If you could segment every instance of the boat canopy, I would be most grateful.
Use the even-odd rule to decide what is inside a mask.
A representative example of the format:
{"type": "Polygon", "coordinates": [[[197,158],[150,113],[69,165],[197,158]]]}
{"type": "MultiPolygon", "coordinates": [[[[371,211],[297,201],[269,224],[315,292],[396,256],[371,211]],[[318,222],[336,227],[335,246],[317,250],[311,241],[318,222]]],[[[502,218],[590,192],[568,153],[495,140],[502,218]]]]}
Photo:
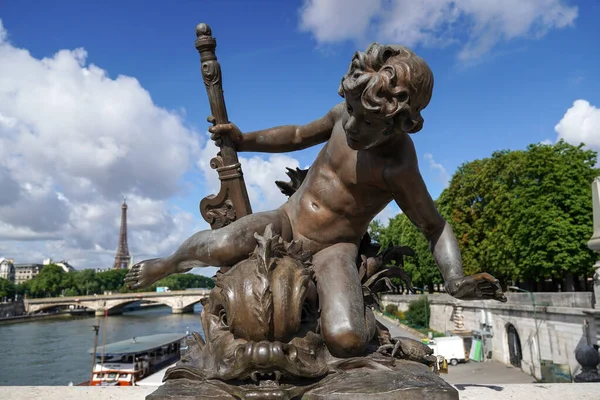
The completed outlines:
{"type": "MultiPolygon", "coordinates": [[[[159,334],[135,337],[125,340],[108,344],[104,346],[99,346],[96,351],[96,355],[104,353],[113,355],[120,354],[126,354],[141,353],[173,343],[177,342],[186,337],[186,334],[172,333],[168,333],[166,334],[159,334]]],[[[91,355],[94,351],[93,347],[87,351],[91,355]]]]}

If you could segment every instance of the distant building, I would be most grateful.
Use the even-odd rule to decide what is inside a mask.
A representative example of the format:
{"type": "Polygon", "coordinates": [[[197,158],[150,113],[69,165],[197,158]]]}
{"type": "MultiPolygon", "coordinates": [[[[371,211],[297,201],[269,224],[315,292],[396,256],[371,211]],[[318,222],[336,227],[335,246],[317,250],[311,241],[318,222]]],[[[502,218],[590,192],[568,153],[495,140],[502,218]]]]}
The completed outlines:
{"type": "Polygon", "coordinates": [[[44,265],[42,264],[15,264],[15,284],[20,284],[24,282],[32,279],[39,274],[42,269],[44,265]]]}
{"type": "Polygon", "coordinates": [[[48,265],[53,264],[61,267],[66,273],[75,271],[74,267],[71,266],[67,261],[63,260],[64,261],[55,262],[50,258],[48,258],[43,260],[43,265],[48,265]]]}
{"type": "Polygon", "coordinates": [[[0,278],[6,279],[13,283],[15,283],[15,267],[12,259],[0,258],[0,278]]]}
{"type": "Polygon", "coordinates": [[[49,258],[43,260],[42,264],[34,263],[13,264],[13,260],[1,259],[0,257],[0,277],[4,277],[4,274],[8,274],[9,267],[4,265],[10,263],[13,267],[13,277],[12,281],[16,284],[20,284],[36,277],[40,273],[44,266],[53,264],[61,267],[65,273],[67,273],[75,271],[74,267],[72,266],[65,260],[56,262],[49,258]]]}

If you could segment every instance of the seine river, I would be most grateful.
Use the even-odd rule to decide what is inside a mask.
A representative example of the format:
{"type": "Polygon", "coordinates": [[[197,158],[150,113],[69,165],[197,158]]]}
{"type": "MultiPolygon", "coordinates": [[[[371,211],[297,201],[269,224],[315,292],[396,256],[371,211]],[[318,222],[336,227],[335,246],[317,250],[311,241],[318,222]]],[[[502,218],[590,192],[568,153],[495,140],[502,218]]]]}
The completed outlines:
{"type": "MultiPolygon", "coordinates": [[[[0,385],[68,385],[70,381],[76,384],[89,379],[92,360],[88,350],[93,348],[94,340],[93,325],[100,324],[98,345],[102,345],[103,325],[104,318],[95,318],[91,316],[68,319],[60,319],[0,325],[0,385]]],[[[137,336],[164,333],[180,333],[185,334],[187,330],[202,333],[200,318],[201,305],[196,305],[193,314],[171,314],[171,309],[167,307],[158,307],[129,312],[122,315],[109,316],[106,320],[106,343],[128,339],[137,336]]]]}

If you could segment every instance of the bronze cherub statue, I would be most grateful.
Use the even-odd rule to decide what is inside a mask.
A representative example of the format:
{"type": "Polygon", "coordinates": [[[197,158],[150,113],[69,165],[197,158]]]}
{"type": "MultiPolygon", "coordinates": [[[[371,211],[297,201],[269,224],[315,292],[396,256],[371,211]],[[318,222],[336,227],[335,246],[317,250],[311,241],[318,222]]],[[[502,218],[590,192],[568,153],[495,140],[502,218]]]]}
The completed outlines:
{"type": "MultiPolygon", "coordinates": [[[[356,386],[370,393],[380,392],[381,388],[360,382],[364,376],[356,373],[375,372],[380,380],[385,377],[392,380],[399,369],[409,376],[409,382],[414,383],[416,374],[422,384],[424,368],[414,370],[414,366],[398,359],[408,360],[426,365],[438,373],[438,361],[431,348],[415,340],[407,338],[391,338],[386,327],[378,323],[363,353],[358,357],[335,357],[325,344],[320,327],[319,302],[315,281],[311,254],[303,251],[298,241],[285,242],[281,236],[273,233],[272,225],[268,225],[263,235],[255,233],[256,247],[247,259],[241,261],[225,273],[218,273],[215,279],[215,287],[204,301],[201,317],[205,338],[196,333],[188,342],[189,350],[177,365],[166,372],[165,378],[172,398],[177,398],[177,393],[193,392],[201,398],[296,398],[320,391],[327,398],[327,388],[341,385],[349,387],[356,386]],[[202,382],[202,386],[193,386],[196,381],[202,382]]],[[[401,267],[386,265],[383,260],[391,261],[391,257],[365,257],[361,266],[363,295],[365,304],[376,302],[378,291],[391,284],[388,278],[401,277],[410,288],[410,281],[401,267]]],[[[407,248],[394,248],[386,251],[398,262],[407,248]]],[[[372,309],[365,306],[363,312],[374,318],[372,309]]],[[[159,394],[149,398],[165,398],[165,394],[159,394]]],[[[431,378],[426,383],[437,385],[431,378]]],[[[385,399],[386,394],[381,393],[379,397],[385,399]]]]}
{"type": "MultiPolygon", "coordinates": [[[[189,238],[170,256],[141,262],[133,266],[125,281],[133,288],[145,287],[171,274],[186,272],[195,267],[220,266],[223,272],[216,277],[216,286],[203,312],[203,323],[207,337],[214,338],[215,331],[228,337],[227,344],[199,345],[190,357],[196,357],[195,367],[172,370],[169,376],[193,376],[192,369],[200,379],[259,378],[246,364],[268,363],[274,374],[290,372],[297,378],[315,379],[331,369],[331,359],[339,360],[336,365],[372,365],[378,347],[389,344],[389,340],[373,340],[385,336],[368,305],[373,296],[365,296],[364,279],[376,256],[365,237],[369,223],[389,202],[394,201],[427,238],[449,294],[462,300],[485,299],[506,300],[497,280],[487,273],[464,276],[459,248],[451,227],[439,214],[420,174],[415,149],[410,135],[422,129],[424,120],[421,114],[431,100],[434,76],[425,61],[404,46],[372,44],[365,52],[356,52],[339,88],[339,95],[345,99],[321,118],[302,126],[281,126],[244,134],[227,119],[222,94],[220,69],[214,51],[216,44],[207,25],[197,26],[197,47],[201,53],[203,75],[215,117],[208,117],[215,125],[208,129],[222,152],[211,162],[217,170],[223,186],[218,196],[208,196],[201,204],[202,215],[217,229],[198,232],[189,238]],[[300,150],[325,143],[309,171],[297,171],[290,184],[278,184],[290,198],[277,210],[251,214],[236,151],[270,152],[274,153],[300,150]],[[203,375],[199,372],[215,354],[220,354],[219,362],[230,363],[221,375],[203,375]],[[303,304],[291,288],[302,292],[308,302],[310,325],[298,315],[303,304]],[[232,306],[232,301],[238,308],[227,310],[227,323],[214,328],[221,311],[216,304],[232,306]],[[262,291],[270,291],[270,302],[243,300],[245,295],[262,291]],[[309,344],[299,347],[284,343],[302,336],[309,344]],[[276,304],[284,307],[293,303],[295,312],[278,313],[276,304]],[[282,263],[293,267],[275,267],[269,262],[278,258],[288,260],[282,263]],[[298,253],[310,258],[310,268],[303,266],[298,253]],[[263,318],[243,311],[252,305],[263,318]],[[197,349],[212,347],[211,357],[197,349]],[[309,350],[310,363],[300,349],[309,350]],[[315,348],[325,351],[323,360],[315,348]],[[252,346],[235,340],[252,341],[252,346]]],[[[388,285],[387,272],[368,284],[388,285]]]]}

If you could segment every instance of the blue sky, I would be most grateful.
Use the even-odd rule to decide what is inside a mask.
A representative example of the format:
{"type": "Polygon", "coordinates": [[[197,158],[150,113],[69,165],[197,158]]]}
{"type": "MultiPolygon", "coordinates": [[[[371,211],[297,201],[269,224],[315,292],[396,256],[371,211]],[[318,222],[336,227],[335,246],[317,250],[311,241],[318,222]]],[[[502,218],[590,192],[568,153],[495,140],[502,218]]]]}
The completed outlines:
{"type": "MultiPolygon", "coordinates": [[[[599,38],[600,2],[562,0],[458,1],[434,0],[420,4],[403,0],[223,1],[42,1],[0,1],[0,99],[0,152],[12,154],[0,162],[0,180],[4,187],[13,187],[19,196],[0,196],[0,256],[15,258],[15,262],[32,262],[45,257],[71,260],[76,267],[109,267],[116,248],[120,198],[130,198],[130,247],[136,259],[167,254],[195,230],[207,228],[197,209],[199,200],[216,188],[216,174],[205,166],[215,148],[206,144],[208,101],[199,70],[194,29],[197,22],[209,23],[218,42],[217,53],[223,69],[225,97],[230,119],[245,132],[283,124],[303,124],[321,116],[341,100],[336,91],[354,52],[373,42],[407,44],[428,62],[435,76],[434,98],[424,112],[425,128],[414,136],[422,173],[433,197],[437,197],[459,164],[487,156],[499,149],[524,149],[528,144],[562,138],[574,143],[585,141],[591,149],[600,149],[600,86],[596,75],[600,68],[599,38]]],[[[271,181],[283,178],[284,166],[309,166],[320,148],[282,155],[242,154],[246,174],[256,174],[249,184],[255,210],[271,209],[284,201],[271,181]]],[[[385,221],[399,210],[393,205],[380,217],[385,221]]]]}

